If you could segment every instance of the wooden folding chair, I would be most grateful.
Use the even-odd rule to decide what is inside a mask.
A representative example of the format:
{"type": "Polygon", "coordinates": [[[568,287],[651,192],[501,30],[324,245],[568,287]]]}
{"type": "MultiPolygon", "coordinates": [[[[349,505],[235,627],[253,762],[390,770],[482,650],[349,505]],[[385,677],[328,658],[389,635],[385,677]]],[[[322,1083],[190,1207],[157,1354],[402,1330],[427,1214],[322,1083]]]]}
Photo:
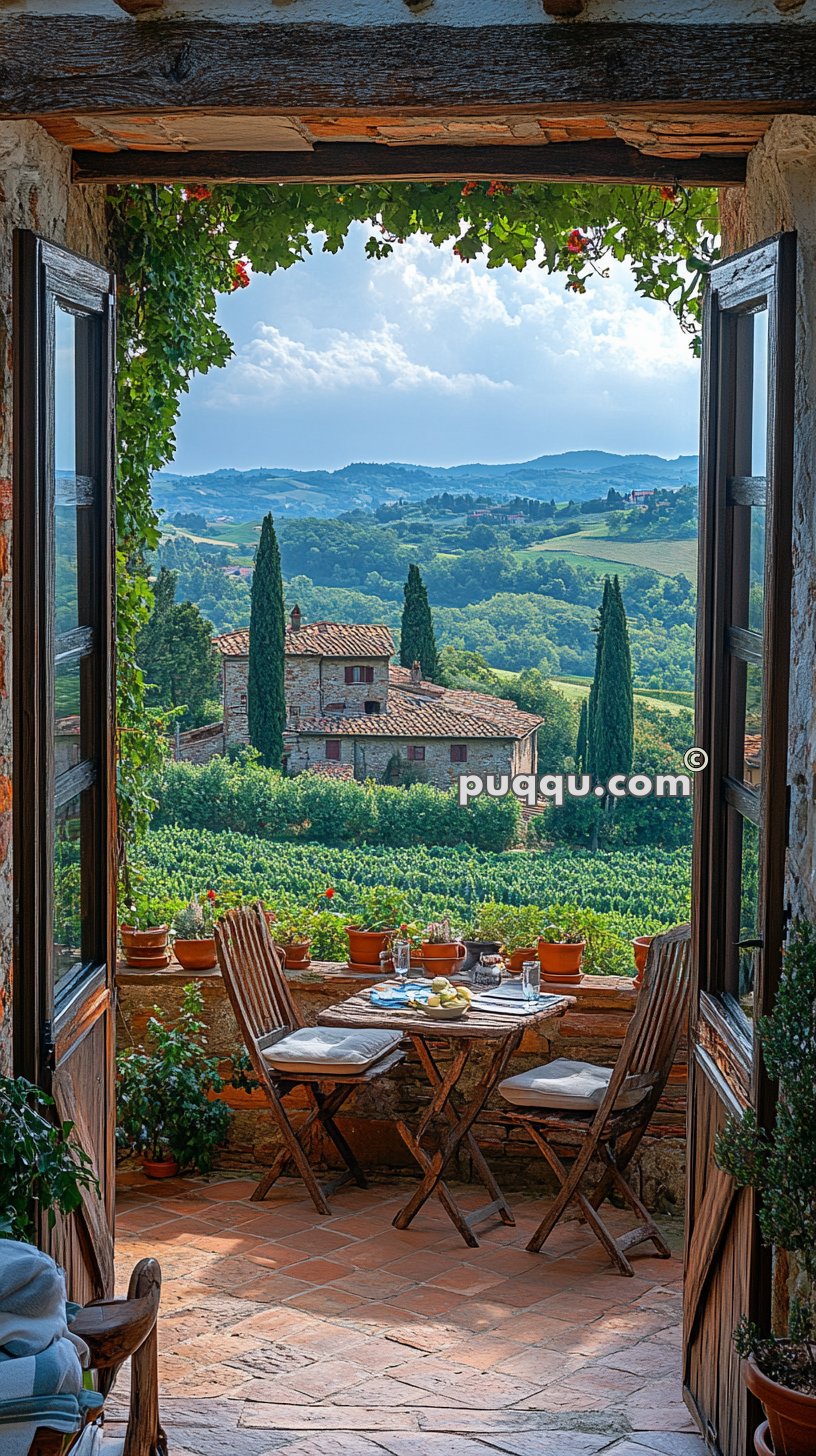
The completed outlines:
{"type": "Polygon", "coordinates": [[[522,1124],[555,1173],[562,1187],[526,1248],[538,1252],[570,1204],[574,1203],[621,1273],[634,1275],[625,1251],[651,1240],[662,1258],[671,1254],[650,1214],[625,1177],[625,1171],[640,1144],[668,1080],[684,1026],[689,988],[689,926],[680,927],[653,939],[636,1008],[600,1106],[584,1112],[539,1107],[519,1108],[508,1114],[510,1120],[522,1124]],[[637,1217],[637,1226],[616,1239],[603,1222],[597,1210],[614,1187],[637,1217]],[[593,1159],[601,1159],[602,1173],[588,1192],[581,1189],[593,1159]],[[644,1095],[630,1107],[620,1107],[620,1101],[640,1092],[644,1095]],[[554,1149],[567,1144],[569,1166],[554,1149]]]}
{"type": "Polygon", "coordinates": [[[257,1077],[280,1130],[284,1145],[251,1197],[262,1201],[290,1162],[297,1169],[319,1213],[331,1214],[328,1197],[352,1178],[362,1188],[368,1184],[359,1163],[336,1124],[335,1117],[352,1093],[393,1069],[406,1055],[398,1043],[370,1067],[345,1074],[275,1070],[263,1053],[291,1032],[307,1026],[296,1004],[269,931],[262,905],[254,907],[232,910],[216,924],[215,935],[218,958],[224,983],[257,1077]],[[313,1169],[307,1148],[320,1127],[337,1150],[345,1169],[339,1176],[321,1185],[313,1169]],[[296,1129],[283,1101],[296,1088],[305,1089],[309,1105],[305,1118],[296,1129]]]}

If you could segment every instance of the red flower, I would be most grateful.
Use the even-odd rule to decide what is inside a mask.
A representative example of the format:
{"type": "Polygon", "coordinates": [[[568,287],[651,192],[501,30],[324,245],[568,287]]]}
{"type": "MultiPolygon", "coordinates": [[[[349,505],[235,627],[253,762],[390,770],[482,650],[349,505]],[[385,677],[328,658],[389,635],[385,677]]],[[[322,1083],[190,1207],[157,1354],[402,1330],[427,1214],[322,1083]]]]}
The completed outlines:
{"type": "Polygon", "coordinates": [[[335,892],[332,887],[328,887],[325,892],[325,898],[330,899],[334,896],[335,892]]]}
{"type": "Polygon", "coordinates": [[[487,195],[490,197],[497,195],[511,195],[513,190],[512,186],[504,182],[497,180],[493,180],[488,187],[487,195]]]}
{"type": "Polygon", "coordinates": [[[677,190],[674,186],[663,185],[659,189],[659,195],[663,200],[671,202],[676,202],[678,197],[677,190]]]}
{"type": "Polygon", "coordinates": [[[215,902],[217,898],[216,893],[213,889],[208,889],[206,893],[207,898],[211,903],[215,902]]]}
{"type": "Polygon", "coordinates": [[[584,249],[587,242],[587,237],[577,228],[572,230],[568,236],[566,247],[569,252],[573,254],[580,254],[584,249]]]}
{"type": "Polygon", "coordinates": [[[238,259],[234,261],[233,272],[232,291],[248,287],[250,282],[249,266],[247,260],[242,259],[238,259]]]}
{"type": "Polygon", "coordinates": [[[184,197],[186,201],[204,201],[209,200],[212,196],[212,189],[202,184],[193,184],[186,187],[184,191],[184,197]]]}
{"type": "Polygon", "coordinates": [[[468,197],[476,188],[478,184],[476,181],[467,181],[462,188],[461,195],[464,198],[468,197]]]}

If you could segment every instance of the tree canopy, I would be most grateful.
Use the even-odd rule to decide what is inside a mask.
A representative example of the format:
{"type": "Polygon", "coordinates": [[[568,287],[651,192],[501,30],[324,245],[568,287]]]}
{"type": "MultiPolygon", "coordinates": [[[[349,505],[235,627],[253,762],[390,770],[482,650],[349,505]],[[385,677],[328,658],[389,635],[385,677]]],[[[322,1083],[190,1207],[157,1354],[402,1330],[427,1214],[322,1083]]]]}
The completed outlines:
{"type": "Polygon", "coordinates": [[[213,626],[202,614],[198,606],[189,601],[176,602],[177,576],[175,572],[162,568],[153,587],[153,609],[139,636],[138,657],[145,679],[145,696],[148,706],[163,708],[183,708],[183,726],[198,726],[213,715],[218,668],[218,660],[212,642],[213,626]]]}
{"type": "Polygon", "coordinates": [[[253,577],[249,637],[248,688],[248,726],[251,745],[259,752],[262,763],[268,767],[279,768],[281,764],[286,713],[284,686],[285,644],[285,610],[279,550],[272,517],[269,513],[263,520],[253,577]]]}
{"type": "Polygon", "coordinates": [[[415,661],[420,663],[423,678],[432,682],[437,681],[439,674],[439,663],[432,617],[427,592],[418,566],[411,563],[404,589],[404,603],[401,620],[400,635],[400,664],[411,669],[415,661]]]}

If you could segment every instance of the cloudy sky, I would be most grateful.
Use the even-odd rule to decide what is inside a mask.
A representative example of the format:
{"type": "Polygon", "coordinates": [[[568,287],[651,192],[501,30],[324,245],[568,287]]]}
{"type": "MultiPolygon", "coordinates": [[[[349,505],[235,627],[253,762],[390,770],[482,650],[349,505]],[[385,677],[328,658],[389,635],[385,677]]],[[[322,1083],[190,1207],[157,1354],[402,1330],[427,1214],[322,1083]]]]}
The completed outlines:
{"type": "Polygon", "coordinates": [[[521,460],[569,449],[598,448],[624,453],[649,452],[668,457],[696,452],[699,370],[684,336],[666,306],[637,299],[626,266],[613,264],[608,280],[594,279],[585,297],[565,293],[563,276],[551,278],[533,264],[520,274],[508,268],[489,270],[480,262],[465,264],[422,238],[407,241],[387,260],[369,261],[362,252],[368,230],[355,226],[342,254],[315,256],[271,277],[253,276],[250,287],[223,300],[219,315],[236,348],[228,367],[195,380],[182,404],[174,469],[193,474],[223,467],[335,468],[351,461],[377,460],[440,464],[521,460]]]}

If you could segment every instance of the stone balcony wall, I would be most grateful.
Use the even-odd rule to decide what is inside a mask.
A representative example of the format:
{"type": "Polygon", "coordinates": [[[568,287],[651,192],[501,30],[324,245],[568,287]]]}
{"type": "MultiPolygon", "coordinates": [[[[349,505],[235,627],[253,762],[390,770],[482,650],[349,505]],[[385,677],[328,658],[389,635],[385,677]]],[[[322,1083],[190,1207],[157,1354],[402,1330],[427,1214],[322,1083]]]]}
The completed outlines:
{"type": "MultiPolygon", "coordinates": [[[[562,1055],[612,1066],[621,1046],[638,995],[627,978],[587,976],[576,992],[576,1005],[559,1020],[528,1031],[510,1067],[511,1074],[562,1055]]],[[[365,1168],[404,1171],[415,1167],[394,1125],[398,1116],[413,1126],[429,1098],[428,1082],[411,1052],[392,1077],[381,1079],[350,1104],[350,1113],[339,1120],[365,1168]]],[[[664,1211],[682,1208],[685,1161],[686,1051],[682,1046],[663,1097],[640,1150],[635,1184],[648,1206],[664,1211]]],[[[477,1137],[503,1187],[509,1190],[553,1188],[552,1176],[522,1129],[507,1121],[502,1100],[496,1096],[476,1123],[477,1137]]],[[[174,963],[169,971],[149,974],[121,967],[118,973],[119,1045],[141,1040],[147,1020],[156,1007],[171,1019],[178,1012],[183,986],[193,978],[174,963]]],[[[235,1110],[229,1141],[219,1159],[222,1169],[246,1169],[267,1167],[279,1145],[275,1126],[259,1091],[247,1092],[227,1086],[221,1096],[235,1110]]],[[[307,1021],[313,1023],[322,1009],[342,1000],[376,979],[350,974],[342,965],[316,962],[308,973],[290,976],[293,989],[307,1021]]],[[[231,1077],[231,1056],[243,1044],[218,971],[201,977],[210,1050],[221,1060],[223,1076],[231,1077]]],[[[480,1047],[465,1074],[471,1082],[480,1075],[486,1051],[480,1047]]],[[[456,1171],[461,1178],[471,1178],[467,1158],[456,1171]]],[[[439,1042],[437,1051],[444,1058],[445,1042],[439,1042]]]]}

